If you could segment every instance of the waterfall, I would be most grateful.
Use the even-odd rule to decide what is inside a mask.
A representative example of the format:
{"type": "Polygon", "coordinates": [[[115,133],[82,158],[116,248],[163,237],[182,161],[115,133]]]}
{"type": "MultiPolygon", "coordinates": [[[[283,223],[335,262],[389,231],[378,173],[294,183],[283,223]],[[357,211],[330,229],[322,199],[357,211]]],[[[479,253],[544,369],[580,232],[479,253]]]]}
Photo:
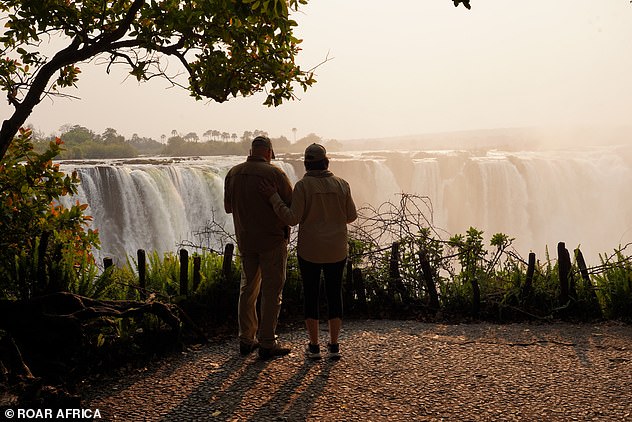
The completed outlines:
{"type": "Polygon", "coordinates": [[[439,152],[414,161],[416,171],[413,176],[412,191],[432,197],[435,214],[435,224],[451,233],[464,233],[470,226],[484,230],[488,238],[499,231],[515,238],[515,249],[524,257],[532,250],[542,257],[547,246],[555,257],[556,244],[562,240],[570,251],[580,245],[584,255],[590,256],[595,265],[598,253],[610,253],[621,244],[632,241],[632,199],[629,192],[632,182],[632,156],[629,149],[604,148],[599,150],[518,152],[489,151],[484,153],[466,152],[439,152]]]}
{"type": "MultiPolygon", "coordinates": [[[[120,161],[93,163],[63,163],[62,170],[67,172],[77,170],[81,183],[76,197],[64,199],[66,205],[76,200],[89,205],[86,213],[93,216],[93,228],[98,229],[102,247],[96,254],[97,258],[111,257],[120,262],[128,256],[135,256],[137,249],[160,252],[177,251],[178,245],[185,241],[194,241],[195,233],[203,229],[211,219],[233,232],[232,217],[223,211],[224,178],[228,170],[237,163],[243,161],[243,157],[219,157],[208,160],[184,160],[177,162],[157,160],[149,164],[120,161]]],[[[281,161],[280,165],[294,184],[297,179],[292,166],[281,161]]]]}
{"type": "MultiPolygon", "coordinates": [[[[563,241],[570,250],[580,245],[583,252],[595,265],[597,256],[632,241],[632,148],[609,146],[573,150],[525,151],[431,151],[340,153],[331,154],[330,170],[350,183],[354,199],[358,207],[368,204],[375,206],[394,200],[402,192],[428,197],[432,204],[434,225],[450,234],[463,233],[471,226],[483,230],[487,239],[499,231],[515,238],[514,248],[524,257],[532,250],[542,258],[546,246],[554,253],[558,242],[563,241]]],[[[62,170],[69,172],[76,169],[82,181],[77,198],[67,198],[68,202],[78,200],[89,205],[87,213],[94,217],[93,227],[99,229],[102,247],[97,257],[111,256],[120,261],[135,254],[137,249],[175,252],[182,241],[194,240],[193,233],[202,229],[211,218],[233,231],[232,218],[223,211],[223,181],[228,169],[245,159],[239,156],[220,156],[191,159],[117,160],[101,162],[62,162],[62,170]]],[[[294,184],[304,172],[300,156],[279,156],[274,163],[283,169],[294,184]]]]}
{"type": "Polygon", "coordinates": [[[392,200],[394,195],[401,192],[401,186],[397,183],[392,169],[387,164],[385,159],[369,157],[345,158],[336,159],[334,156],[330,163],[330,169],[333,173],[349,182],[352,192],[353,197],[357,207],[369,205],[376,206],[388,200],[392,200]]]}

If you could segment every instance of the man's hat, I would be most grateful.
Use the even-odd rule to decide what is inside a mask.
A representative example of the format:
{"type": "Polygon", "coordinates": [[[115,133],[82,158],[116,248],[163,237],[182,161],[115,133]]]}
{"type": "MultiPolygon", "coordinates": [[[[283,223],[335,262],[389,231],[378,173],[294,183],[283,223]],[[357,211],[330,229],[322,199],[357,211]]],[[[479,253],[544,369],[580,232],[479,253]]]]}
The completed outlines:
{"type": "Polygon", "coordinates": [[[313,162],[320,161],[327,158],[326,150],[323,146],[319,144],[313,143],[306,148],[305,152],[304,161],[307,162],[313,162]]]}
{"type": "Polygon", "coordinates": [[[261,146],[269,148],[271,152],[271,158],[275,160],[275,155],[273,149],[271,141],[268,137],[260,135],[254,138],[251,145],[253,147],[261,147],[261,146]]]}

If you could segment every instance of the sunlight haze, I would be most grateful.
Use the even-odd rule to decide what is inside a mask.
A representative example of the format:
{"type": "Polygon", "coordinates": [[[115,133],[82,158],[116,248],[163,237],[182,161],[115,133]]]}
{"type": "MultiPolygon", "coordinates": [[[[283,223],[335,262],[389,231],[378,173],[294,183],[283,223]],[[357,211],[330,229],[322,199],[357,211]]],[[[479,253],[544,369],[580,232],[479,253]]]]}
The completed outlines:
{"type": "MultiPolygon", "coordinates": [[[[632,106],[632,6],[628,0],[471,0],[471,11],[445,0],[375,2],[319,0],[311,2],[294,15],[299,24],[295,34],[305,40],[298,61],[305,70],[315,66],[317,83],[306,92],[296,92],[299,99],[274,108],[263,106],[264,95],[233,99],[223,104],[194,100],[184,89],[168,88],[166,82],[155,80],[139,84],[119,67],[107,76],[105,65],[83,64],[78,88],[64,91],[81,99],[46,99],[36,107],[28,122],[45,134],[57,133],[63,124],[79,124],[100,133],[109,126],[128,138],[135,133],[157,139],[176,130],[181,133],[196,132],[201,136],[209,128],[241,135],[246,130],[262,129],[273,137],[284,136],[293,141],[292,127],[297,129],[297,139],[313,132],[324,138],[341,140],[388,137],[437,132],[501,128],[588,125],[627,125],[632,106]]],[[[0,109],[5,117],[13,110],[5,103],[0,109]]],[[[174,61],[169,71],[177,71],[174,61]]]]}

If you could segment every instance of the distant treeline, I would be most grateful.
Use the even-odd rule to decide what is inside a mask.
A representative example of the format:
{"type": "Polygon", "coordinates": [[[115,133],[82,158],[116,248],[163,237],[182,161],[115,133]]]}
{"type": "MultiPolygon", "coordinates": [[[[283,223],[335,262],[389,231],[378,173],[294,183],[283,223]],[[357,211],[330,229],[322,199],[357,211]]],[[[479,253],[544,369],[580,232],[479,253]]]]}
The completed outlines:
{"type": "MultiPolygon", "coordinates": [[[[127,139],[112,128],[108,128],[100,135],[87,128],[79,125],[65,125],[59,138],[63,141],[63,151],[60,155],[59,159],[92,159],[115,158],[132,158],[142,156],[196,156],[219,155],[247,155],[253,138],[259,135],[268,136],[267,132],[259,130],[246,131],[240,136],[216,130],[209,130],[204,133],[202,140],[194,131],[183,135],[174,130],[169,137],[162,135],[161,141],[133,134],[131,138],[127,139]]],[[[271,138],[276,152],[303,152],[306,146],[312,143],[318,143],[325,144],[330,151],[341,150],[341,145],[338,141],[332,140],[325,141],[318,135],[312,133],[292,143],[285,137],[271,138]]],[[[35,149],[45,149],[49,142],[55,140],[55,136],[44,136],[35,132],[35,149]]]]}

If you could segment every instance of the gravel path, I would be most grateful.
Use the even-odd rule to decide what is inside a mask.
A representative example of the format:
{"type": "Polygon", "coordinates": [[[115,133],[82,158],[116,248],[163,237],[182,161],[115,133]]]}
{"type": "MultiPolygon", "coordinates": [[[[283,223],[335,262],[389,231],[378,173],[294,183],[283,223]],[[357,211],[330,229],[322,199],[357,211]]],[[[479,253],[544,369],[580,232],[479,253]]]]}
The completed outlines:
{"type": "Polygon", "coordinates": [[[315,362],[305,361],[302,355],[307,333],[301,329],[282,335],[282,340],[291,343],[294,349],[289,356],[265,362],[252,355],[244,359],[238,355],[236,340],[202,346],[163,361],[116,382],[87,386],[84,392],[86,407],[99,410],[103,420],[137,421],[343,421],[515,421],[619,421],[632,420],[632,326],[612,323],[577,325],[558,323],[543,325],[516,324],[508,325],[475,324],[448,325],[401,321],[382,320],[378,321],[345,321],[341,338],[342,360],[335,362],[325,359],[315,362]]]}

